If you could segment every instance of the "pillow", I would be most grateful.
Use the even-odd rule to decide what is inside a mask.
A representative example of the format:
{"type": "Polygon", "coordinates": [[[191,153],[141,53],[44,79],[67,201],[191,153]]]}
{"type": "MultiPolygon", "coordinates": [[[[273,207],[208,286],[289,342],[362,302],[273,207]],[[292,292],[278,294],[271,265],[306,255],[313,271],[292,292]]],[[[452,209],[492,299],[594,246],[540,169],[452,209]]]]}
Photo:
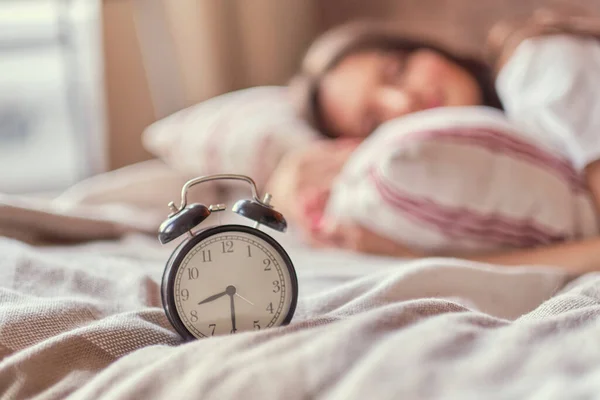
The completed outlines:
{"type": "Polygon", "coordinates": [[[263,186],[281,158],[287,151],[297,148],[318,138],[318,134],[306,123],[297,117],[289,100],[286,87],[274,86],[266,86],[245,89],[218,96],[175,113],[150,125],[143,133],[143,143],[146,149],[173,168],[186,175],[200,176],[218,173],[236,173],[248,175],[254,179],[259,187],[263,186]]]}
{"type": "Polygon", "coordinates": [[[483,107],[433,109],[413,114],[384,124],[356,150],[334,184],[325,215],[326,221],[356,222],[381,235],[430,254],[452,254],[456,252],[474,252],[539,246],[554,242],[597,235],[598,227],[593,203],[582,174],[575,169],[573,162],[549,141],[529,135],[510,123],[501,112],[483,107]]]}

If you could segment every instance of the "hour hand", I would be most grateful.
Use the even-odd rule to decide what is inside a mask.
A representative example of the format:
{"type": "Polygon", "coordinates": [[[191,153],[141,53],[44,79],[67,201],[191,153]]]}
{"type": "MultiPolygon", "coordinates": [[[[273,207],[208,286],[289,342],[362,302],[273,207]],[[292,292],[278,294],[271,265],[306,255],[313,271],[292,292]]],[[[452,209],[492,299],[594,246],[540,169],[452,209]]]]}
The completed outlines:
{"type": "Polygon", "coordinates": [[[234,299],[233,295],[230,295],[230,305],[231,313],[232,329],[231,333],[233,333],[237,332],[236,326],[235,311],[234,303],[234,299]]]}
{"type": "Polygon", "coordinates": [[[198,305],[213,301],[227,294],[227,292],[225,291],[211,296],[198,303],[198,305]]]}

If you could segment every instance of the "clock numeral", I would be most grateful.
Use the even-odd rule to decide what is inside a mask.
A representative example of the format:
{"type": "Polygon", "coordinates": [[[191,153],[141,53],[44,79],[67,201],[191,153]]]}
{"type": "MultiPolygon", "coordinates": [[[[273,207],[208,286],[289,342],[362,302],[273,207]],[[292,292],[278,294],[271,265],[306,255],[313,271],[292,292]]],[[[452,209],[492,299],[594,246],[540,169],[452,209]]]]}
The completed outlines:
{"type": "Polygon", "coordinates": [[[189,293],[188,289],[183,289],[181,292],[181,296],[183,301],[187,301],[189,298],[189,293]]]}
{"type": "Polygon", "coordinates": [[[251,246],[249,245],[247,245],[248,253],[248,257],[252,257],[251,250],[251,246]]]}
{"type": "Polygon", "coordinates": [[[260,330],[261,328],[259,324],[259,320],[255,320],[257,321],[254,321],[254,329],[256,330],[260,330]]]}
{"type": "Polygon", "coordinates": [[[188,269],[188,276],[189,280],[193,280],[198,278],[199,276],[199,272],[197,268],[195,267],[188,269]]]}
{"type": "Polygon", "coordinates": [[[280,283],[279,281],[273,281],[273,286],[274,286],[273,291],[274,293],[278,293],[281,290],[280,283]]]}
{"type": "Polygon", "coordinates": [[[198,318],[197,311],[193,310],[190,313],[190,318],[192,322],[197,322],[198,320],[198,318]]]}
{"type": "Polygon", "coordinates": [[[268,308],[267,306],[266,311],[269,311],[271,315],[272,314],[274,313],[273,311],[273,307],[272,302],[270,302],[268,308]]]}
{"type": "Polygon", "coordinates": [[[264,258],[263,263],[265,266],[264,271],[271,271],[271,260],[269,259],[265,259],[264,258]]]}
{"type": "Polygon", "coordinates": [[[220,243],[222,243],[222,253],[232,253],[234,252],[233,247],[233,242],[231,241],[225,241],[220,243]]]}
{"type": "Polygon", "coordinates": [[[214,336],[215,328],[216,328],[216,324],[210,324],[209,327],[209,329],[212,328],[211,335],[212,336],[214,336]]]}
{"type": "Polygon", "coordinates": [[[204,262],[212,262],[211,251],[212,250],[202,250],[203,263],[204,262]]]}

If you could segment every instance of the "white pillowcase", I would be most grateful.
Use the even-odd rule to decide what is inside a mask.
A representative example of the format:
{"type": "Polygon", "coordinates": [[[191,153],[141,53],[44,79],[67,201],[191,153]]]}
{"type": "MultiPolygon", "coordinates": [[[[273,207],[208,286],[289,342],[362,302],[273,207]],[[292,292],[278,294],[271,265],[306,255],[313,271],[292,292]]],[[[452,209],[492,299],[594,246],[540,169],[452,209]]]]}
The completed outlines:
{"type": "Polygon", "coordinates": [[[220,173],[237,173],[251,176],[259,187],[263,187],[282,156],[289,151],[298,148],[315,140],[319,136],[310,126],[296,116],[285,87],[272,86],[245,89],[228,93],[208,100],[175,113],[149,126],[143,134],[143,142],[146,149],[183,174],[199,176],[220,173]]]}

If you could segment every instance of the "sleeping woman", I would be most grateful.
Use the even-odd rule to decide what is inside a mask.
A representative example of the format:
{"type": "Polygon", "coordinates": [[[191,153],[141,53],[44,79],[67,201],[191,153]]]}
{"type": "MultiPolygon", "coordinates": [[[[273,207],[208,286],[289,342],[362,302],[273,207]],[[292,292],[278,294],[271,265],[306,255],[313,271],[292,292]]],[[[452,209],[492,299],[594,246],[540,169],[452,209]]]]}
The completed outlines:
{"type": "Polygon", "coordinates": [[[452,256],[505,265],[538,264],[560,266],[575,274],[600,269],[600,240],[597,216],[600,209],[600,95],[600,21],[581,17],[561,17],[537,14],[519,28],[497,27],[490,32],[491,66],[453,54],[435,45],[411,40],[379,25],[351,24],[330,31],[314,43],[305,56],[301,71],[290,86],[301,115],[327,138],[284,158],[271,178],[270,188],[281,207],[303,230],[314,244],[399,257],[452,256]]]}

